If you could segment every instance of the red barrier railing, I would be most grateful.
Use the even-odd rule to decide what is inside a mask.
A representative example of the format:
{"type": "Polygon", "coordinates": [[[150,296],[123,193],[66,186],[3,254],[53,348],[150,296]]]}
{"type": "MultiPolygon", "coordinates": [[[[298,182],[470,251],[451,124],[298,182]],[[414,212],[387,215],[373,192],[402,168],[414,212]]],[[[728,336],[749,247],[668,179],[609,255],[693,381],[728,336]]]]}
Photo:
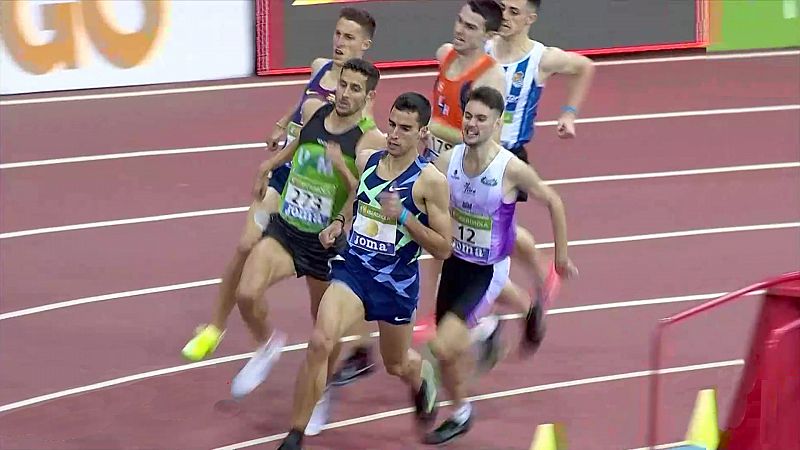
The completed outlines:
{"type": "Polygon", "coordinates": [[[763,388],[761,405],[762,409],[761,420],[761,428],[763,431],[761,434],[763,450],[780,450],[775,444],[776,434],[769,431],[770,424],[776,427],[779,419],[777,401],[779,394],[778,384],[782,381],[780,374],[774,374],[774,367],[781,367],[776,362],[779,347],[785,335],[792,331],[800,330],[800,318],[772,331],[767,342],[767,351],[765,356],[770,362],[764,366],[773,368],[773,376],[764,378],[770,380],[763,388]]]}
{"type": "Polygon", "coordinates": [[[658,412],[657,408],[659,401],[659,373],[662,367],[662,345],[664,329],[669,326],[694,316],[700,313],[732,301],[752,292],[764,289],[790,281],[800,280],[800,271],[787,273],[777,277],[763,281],[730,293],[667,318],[661,319],[655,329],[652,342],[651,353],[650,393],[649,418],[647,437],[647,445],[652,448],[658,444],[657,435],[658,412]]]}

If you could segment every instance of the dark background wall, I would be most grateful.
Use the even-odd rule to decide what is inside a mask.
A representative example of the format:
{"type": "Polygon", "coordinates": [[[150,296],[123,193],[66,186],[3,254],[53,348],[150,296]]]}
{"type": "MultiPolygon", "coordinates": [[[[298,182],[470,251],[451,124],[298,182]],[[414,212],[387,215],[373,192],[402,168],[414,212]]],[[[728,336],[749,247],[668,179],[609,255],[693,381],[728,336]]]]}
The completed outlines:
{"type": "MultiPolygon", "coordinates": [[[[538,19],[532,30],[532,37],[547,44],[573,50],[583,50],[658,44],[694,42],[696,38],[696,0],[544,0],[538,19]]],[[[366,9],[375,16],[378,25],[370,58],[377,61],[422,60],[433,59],[436,48],[451,39],[455,17],[466,0],[389,0],[351,4],[366,9]]],[[[306,6],[292,6],[292,0],[284,0],[284,60],[282,66],[286,68],[307,66],[313,57],[330,55],[332,31],[339,10],[349,3],[341,3],[306,6]]],[[[280,37],[271,37],[274,46],[280,37]]]]}

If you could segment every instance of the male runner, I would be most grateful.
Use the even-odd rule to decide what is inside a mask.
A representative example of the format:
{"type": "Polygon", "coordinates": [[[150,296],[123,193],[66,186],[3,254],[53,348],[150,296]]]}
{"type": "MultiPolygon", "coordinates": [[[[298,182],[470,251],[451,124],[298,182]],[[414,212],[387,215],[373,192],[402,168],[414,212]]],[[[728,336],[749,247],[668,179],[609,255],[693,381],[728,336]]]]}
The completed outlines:
{"type": "Polygon", "coordinates": [[[350,59],[343,66],[336,92],[335,104],[327,104],[318,109],[302,128],[297,139],[260,166],[257,183],[263,183],[266,175],[275,167],[292,159],[292,167],[282,195],[280,213],[273,214],[262,239],[256,244],[245,262],[237,294],[237,305],[246,324],[260,345],[250,360],[233,380],[231,390],[235,398],[246,395],[263,382],[280,353],[285,336],[274,329],[267,320],[267,311],[258,304],[267,288],[293,275],[306,278],[311,300],[311,315],[316,318],[319,302],[329,282],[329,259],[336,255],[336,248],[323,248],[317,236],[346,205],[347,198],[356,186],[355,159],[358,152],[381,144],[385,139],[372,120],[363,117],[363,110],[369,97],[374,97],[380,74],[373,64],[360,59],[350,59]]]}
{"type": "MultiPolygon", "coordinates": [[[[462,122],[464,105],[471,89],[482,86],[490,86],[501,92],[505,91],[505,79],[502,69],[485,51],[486,44],[499,29],[502,21],[502,11],[498,3],[493,0],[469,0],[460,10],[455,21],[452,42],[444,44],[437,50],[436,56],[440,66],[433,94],[433,111],[430,129],[431,144],[426,150],[426,158],[434,160],[462,142],[462,122]]],[[[424,271],[422,295],[428,298],[435,296],[438,276],[441,270],[441,261],[429,261],[424,271]]],[[[496,138],[499,142],[499,130],[496,138]]]]}
{"type": "MultiPolygon", "coordinates": [[[[593,62],[588,58],[573,52],[567,52],[555,47],[548,47],[529,38],[530,28],[537,19],[542,0],[502,0],[503,20],[498,35],[487,43],[486,50],[504,69],[506,81],[506,99],[501,138],[501,145],[527,163],[528,155],[525,145],[534,137],[534,122],[545,81],[555,74],[567,75],[569,81],[567,96],[556,129],[559,138],[571,138],[575,136],[575,120],[577,112],[585,98],[594,74],[593,62]]],[[[542,265],[532,237],[525,231],[512,256],[521,255],[523,260],[533,262],[533,272],[536,277],[535,287],[538,291],[532,304],[513,305],[527,314],[524,343],[532,350],[537,349],[544,337],[544,303],[549,303],[557,286],[549,286],[542,291],[543,281],[548,276],[542,265]]],[[[494,333],[484,343],[490,346],[499,344],[499,333],[494,333]]],[[[508,300],[522,297],[509,295],[507,291],[499,298],[508,300]]],[[[483,355],[491,358],[492,349],[484,346],[483,355]]],[[[499,323],[495,316],[486,322],[490,327],[499,323]]],[[[523,202],[527,200],[527,193],[521,192],[518,201],[523,202]]]]}
{"type": "Polygon", "coordinates": [[[433,139],[432,150],[435,156],[447,151],[462,141],[461,130],[464,103],[471,89],[481,86],[491,86],[503,93],[505,89],[505,79],[502,69],[484,50],[487,42],[499,29],[502,19],[502,11],[498,3],[493,0],[471,0],[460,9],[455,23],[452,43],[443,44],[437,51],[436,56],[440,64],[439,74],[436,80],[433,97],[434,108],[430,129],[433,139]]]}
{"type": "MultiPolygon", "coordinates": [[[[334,102],[335,92],[344,63],[351,58],[361,58],[371,45],[376,26],[374,18],[365,10],[348,7],[341,9],[335,28],[333,38],[333,53],[331,59],[317,58],[311,64],[312,73],[309,82],[304,89],[299,104],[279,119],[267,141],[268,149],[276,151],[285,131],[287,145],[297,138],[304,119],[303,111],[308,109],[312,113],[324,104],[334,102]]],[[[194,338],[187,343],[182,352],[187,359],[197,361],[208,357],[218,346],[226,328],[227,320],[236,302],[235,291],[240,279],[245,260],[261,235],[271,214],[278,210],[280,200],[290,169],[290,162],[276,167],[272,172],[265,192],[263,183],[255,187],[256,196],[249,208],[245,227],[235,254],[223,274],[213,318],[210,324],[200,327],[194,338]]],[[[349,379],[371,370],[372,363],[369,359],[369,351],[359,349],[346,361],[342,376],[349,379]]],[[[367,103],[364,116],[371,117],[371,102],[367,103]]]]}
{"type": "Polygon", "coordinates": [[[436,314],[437,327],[435,336],[428,344],[429,351],[439,362],[444,386],[451,395],[455,408],[453,415],[423,438],[425,444],[445,443],[468,431],[471,425],[471,404],[466,400],[468,371],[471,361],[469,329],[476,325],[479,318],[488,313],[503,287],[509,284],[510,255],[514,249],[515,231],[515,212],[518,192],[527,192],[549,208],[555,239],[555,268],[561,276],[568,276],[575,270],[567,254],[566,217],[561,199],[553,189],[545,185],[533,169],[493,140],[493,136],[501,126],[505,102],[501,92],[489,87],[481,87],[471,91],[464,111],[463,130],[464,143],[443,154],[434,164],[447,175],[450,188],[450,207],[453,220],[454,254],[443,263],[440,285],[437,293],[436,314]]]}
{"type": "Polygon", "coordinates": [[[303,434],[315,403],[323,394],[326,367],[333,347],[349,328],[362,319],[379,322],[381,353],[387,372],[402,379],[410,387],[419,422],[427,423],[435,419],[436,385],[429,362],[423,363],[419,355],[410,348],[412,334],[419,294],[418,259],[423,247],[436,258],[446,259],[451,253],[451,222],[448,210],[448,187],[446,178],[420,156],[418,146],[430,117],[430,103],[419,93],[405,93],[396,98],[389,115],[389,129],[384,149],[358,154],[357,167],[361,173],[357,195],[350,213],[338,217],[319,237],[324,246],[330,246],[341,234],[345,223],[354,217],[349,237],[349,250],[331,262],[332,283],[323,296],[317,321],[310,342],[306,360],[297,377],[291,430],[279,450],[300,450],[303,434]]]}

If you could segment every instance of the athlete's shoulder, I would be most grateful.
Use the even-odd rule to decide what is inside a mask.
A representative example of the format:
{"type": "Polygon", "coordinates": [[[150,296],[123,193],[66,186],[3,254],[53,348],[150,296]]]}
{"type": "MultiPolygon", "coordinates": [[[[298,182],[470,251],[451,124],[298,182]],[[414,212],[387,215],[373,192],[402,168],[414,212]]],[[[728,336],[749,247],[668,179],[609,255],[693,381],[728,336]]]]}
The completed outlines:
{"type": "Polygon", "coordinates": [[[446,175],[433,164],[428,162],[422,169],[420,173],[420,180],[427,192],[433,193],[434,191],[442,189],[449,189],[448,183],[446,175]]]}
{"type": "MultiPolygon", "coordinates": [[[[514,155],[512,153],[510,158],[509,158],[504,171],[505,177],[519,185],[519,181],[530,175],[532,171],[532,166],[514,155]]],[[[509,151],[504,149],[504,151],[509,151]]]]}
{"type": "Polygon", "coordinates": [[[312,61],[311,65],[311,69],[312,73],[311,76],[312,78],[330,62],[331,60],[327,58],[317,58],[312,61]]]}
{"type": "Polygon", "coordinates": [[[492,58],[492,64],[480,77],[474,84],[475,87],[484,86],[492,87],[498,90],[505,96],[506,84],[506,79],[505,72],[500,64],[492,58]]]}
{"type": "Polygon", "coordinates": [[[386,137],[376,125],[373,119],[369,118],[363,118],[359,124],[363,131],[363,133],[359,140],[357,147],[359,149],[378,149],[383,148],[386,144],[386,137]]]}
{"type": "Polygon", "coordinates": [[[436,58],[440,63],[444,61],[444,59],[449,52],[453,49],[453,45],[450,43],[444,43],[437,49],[436,54],[436,58]]]}

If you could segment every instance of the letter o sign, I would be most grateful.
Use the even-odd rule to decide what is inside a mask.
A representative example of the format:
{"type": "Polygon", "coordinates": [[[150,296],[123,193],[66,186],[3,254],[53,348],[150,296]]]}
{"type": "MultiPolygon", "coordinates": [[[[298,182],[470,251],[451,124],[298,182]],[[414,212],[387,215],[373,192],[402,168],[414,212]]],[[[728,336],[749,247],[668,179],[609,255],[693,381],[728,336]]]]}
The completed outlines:
{"type": "Polygon", "coordinates": [[[136,0],[144,10],[144,22],[140,30],[130,33],[119,32],[108,8],[108,0],[89,0],[44,4],[39,7],[44,29],[54,31],[50,42],[40,43],[34,37],[36,31],[29,13],[31,9],[28,0],[0,0],[0,33],[9,53],[23,70],[35,74],[45,74],[57,68],[77,69],[79,65],[78,36],[83,33],[102,56],[111,64],[120,68],[131,68],[141,64],[151,55],[164,31],[165,26],[168,0],[136,0]]]}

